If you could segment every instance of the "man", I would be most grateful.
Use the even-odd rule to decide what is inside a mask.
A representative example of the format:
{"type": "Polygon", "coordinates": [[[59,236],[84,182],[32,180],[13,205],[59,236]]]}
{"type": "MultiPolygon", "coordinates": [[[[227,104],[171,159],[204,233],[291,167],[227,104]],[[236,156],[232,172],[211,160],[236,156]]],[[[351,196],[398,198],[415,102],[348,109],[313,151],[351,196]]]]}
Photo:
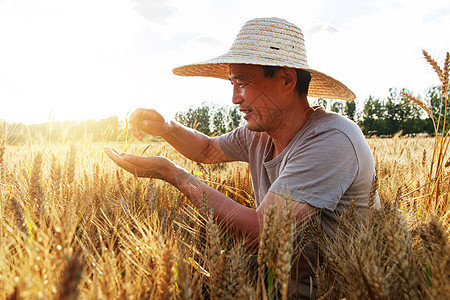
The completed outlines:
{"type": "MultiPolygon", "coordinates": [[[[357,207],[368,207],[369,195],[375,171],[372,155],[363,135],[355,123],[339,115],[325,112],[322,108],[309,106],[306,95],[334,99],[352,100],[356,97],[344,84],[324,74],[309,68],[307,64],[303,36],[298,27],[282,19],[273,18],[249,20],[240,31],[231,48],[226,54],[204,62],[180,67],[173,70],[176,75],[189,76],[206,76],[229,79],[233,87],[233,104],[238,105],[247,123],[243,126],[220,137],[209,137],[172,121],[167,121],[154,110],[138,109],[130,116],[131,129],[138,140],[143,138],[142,133],[161,136],[177,150],[189,159],[203,163],[214,163],[234,161],[244,161],[249,162],[257,207],[255,210],[242,206],[204,183],[166,158],[162,157],[143,157],[121,154],[111,149],[105,149],[107,155],[123,168],[142,177],[159,178],[175,186],[195,205],[201,205],[202,194],[206,191],[208,204],[214,211],[215,217],[234,231],[254,241],[258,241],[265,209],[272,203],[280,205],[287,197],[291,199],[293,210],[298,221],[306,220],[315,215],[319,216],[325,230],[332,232],[336,225],[336,215],[354,200],[357,207]]],[[[303,292],[309,293],[309,276],[305,277],[303,292]]]]}

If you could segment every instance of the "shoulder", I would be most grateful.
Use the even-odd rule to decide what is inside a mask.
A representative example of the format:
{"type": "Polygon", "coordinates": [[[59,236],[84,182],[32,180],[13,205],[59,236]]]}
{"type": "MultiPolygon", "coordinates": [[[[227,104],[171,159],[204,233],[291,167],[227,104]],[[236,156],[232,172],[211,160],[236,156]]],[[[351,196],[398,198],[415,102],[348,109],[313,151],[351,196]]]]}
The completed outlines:
{"type": "Polygon", "coordinates": [[[253,154],[257,152],[263,151],[264,147],[268,140],[268,134],[261,132],[256,132],[250,131],[246,126],[242,126],[230,132],[219,137],[219,144],[222,150],[226,155],[235,160],[247,161],[248,162],[253,154]]]}
{"type": "Polygon", "coordinates": [[[314,128],[316,132],[320,132],[330,130],[337,130],[342,132],[345,134],[363,136],[361,131],[357,124],[353,121],[339,114],[332,112],[328,112],[322,109],[318,109],[314,111],[311,117],[311,124],[313,128],[314,128]]]}
{"type": "Polygon", "coordinates": [[[332,136],[336,138],[346,138],[355,148],[366,147],[367,143],[361,130],[355,122],[341,115],[332,112],[328,112],[323,109],[316,109],[311,116],[308,124],[307,133],[305,138],[314,139],[321,137],[332,136]],[[330,134],[335,133],[337,134],[330,134]]]}
{"type": "Polygon", "coordinates": [[[240,143],[245,144],[249,144],[255,141],[264,140],[268,138],[268,137],[267,133],[263,132],[256,132],[249,130],[245,125],[239,127],[235,129],[230,132],[220,136],[219,138],[222,144],[223,143],[230,142],[234,140],[238,140],[240,143]]]}

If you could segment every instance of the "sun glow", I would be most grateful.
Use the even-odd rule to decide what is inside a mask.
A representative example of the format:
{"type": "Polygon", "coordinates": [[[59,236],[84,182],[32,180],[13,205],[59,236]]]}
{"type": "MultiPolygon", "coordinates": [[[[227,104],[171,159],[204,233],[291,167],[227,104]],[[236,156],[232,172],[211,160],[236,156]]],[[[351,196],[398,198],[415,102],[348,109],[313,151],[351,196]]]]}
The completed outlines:
{"type": "Polygon", "coordinates": [[[276,16],[284,18],[301,26],[305,36],[309,65],[343,82],[353,90],[361,103],[369,96],[385,97],[391,87],[413,87],[418,94],[437,82],[425,62],[421,61],[421,49],[428,49],[433,56],[446,52],[450,46],[450,36],[445,32],[450,26],[450,4],[436,0],[434,5],[413,1],[348,2],[337,5],[332,1],[318,1],[314,4],[304,1],[284,1],[285,6],[266,1],[238,3],[233,1],[224,5],[219,1],[197,0],[188,2],[173,0],[164,2],[124,0],[72,1],[44,0],[37,2],[22,0],[0,0],[0,101],[2,105],[0,117],[8,122],[36,123],[50,120],[69,120],[96,119],[116,115],[122,118],[137,107],[153,107],[169,118],[177,112],[206,101],[231,104],[231,89],[222,80],[201,78],[179,78],[170,73],[173,67],[212,58],[227,51],[240,27],[248,20],[255,17],[276,16]],[[242,12],[238,17],[232,7],[239,7],[242,12]]]}

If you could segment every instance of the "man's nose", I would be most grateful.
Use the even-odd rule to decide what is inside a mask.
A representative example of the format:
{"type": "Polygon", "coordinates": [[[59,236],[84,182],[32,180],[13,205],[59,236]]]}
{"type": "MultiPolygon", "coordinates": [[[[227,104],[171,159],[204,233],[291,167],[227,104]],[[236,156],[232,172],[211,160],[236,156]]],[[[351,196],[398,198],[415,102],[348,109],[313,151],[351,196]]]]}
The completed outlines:
{"type": "Polygon", "coordinates": [[[237,105],[243,102],[243,98],[239,91],[238,91],[236,87],[233,88],[232,103],[236,105],[237,105]]]}

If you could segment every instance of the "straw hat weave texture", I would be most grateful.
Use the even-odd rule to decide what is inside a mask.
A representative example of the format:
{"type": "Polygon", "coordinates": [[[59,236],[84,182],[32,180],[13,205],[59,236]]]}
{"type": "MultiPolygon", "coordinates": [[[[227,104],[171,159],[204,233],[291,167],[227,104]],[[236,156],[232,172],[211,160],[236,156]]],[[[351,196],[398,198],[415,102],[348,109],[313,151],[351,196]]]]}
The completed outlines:
{"type": "Polygon", "coordinates": [[[309,68],[307,61],[305,46],[304,37],[300,29],[295,25],[279,18],[262,18],[247,21],[238,34],[229,51],[223,55],[203,62],[183,66],[173,69],[174,75],[187,76],[197,76],[212,77],[228,79],[229,75],[229,64],[246,64],[287,67],[306,70],[310,72],[311,78],[308,95],[312,97],[331,99],[354,100],[356,97],[352,91],[339,81],[325,74],[309,68]]]}

